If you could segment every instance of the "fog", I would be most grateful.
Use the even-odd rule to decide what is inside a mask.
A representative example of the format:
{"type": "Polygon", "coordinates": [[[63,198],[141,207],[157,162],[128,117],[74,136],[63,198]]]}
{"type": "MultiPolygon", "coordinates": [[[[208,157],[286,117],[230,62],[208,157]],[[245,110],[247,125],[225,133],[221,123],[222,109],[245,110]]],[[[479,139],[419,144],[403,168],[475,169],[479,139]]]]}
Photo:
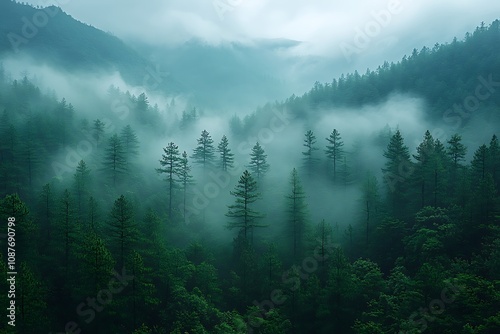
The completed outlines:
{"type": "MultiPolygon", "coordinates": [[[[384,60],[395,60],[411,50],[410,46],[428,46],[452,39],[458,31],[471,31],[478,22],[489,18],[496,3],[485,1],[483,7],[466,3],[403,2],[384,28],[354,52],[344,45],[356,45],[358,28],[374,20],[372,12],[390,11],[394,4],[371,2],[364,11],[357,10],[358,6],[321,1],[307,6],[297,1],[287,2],[288,12],[281,12],[282,2],[243,2],[220,20],[209,2],[199,7],[187,3],[153,2],[148,6],[105,4],[119,9],[114,16],[102,15],[106,10],[95,11],[91,1],[84,4],[77,2],[59,3],[62,8],[79,19],[107,30],[129,41],[153,59],[153,63],[174,67],[180,63],[175,75],[182,78],[184,71],[192,71],[184,83],[188,90],[176,94],[129,85],[118,72],[63,71],[26,56],[1,59],[13,79],[20,79],[25,75],[45,93],[54,94],[58,100],[65,98],[76,110],[76,126],[83,119],[105,121],[107,138],[129,124],[137,134],[140,142],[140,179],[144,186],[141,192],[142,209],[150,205],[161,211],[166,200],[166,186],[156,172],[165,146],[172,141],[191,156],[201,132],[207,130],[217,145],[223,135],[227,135],[236,163],[235,171],[223,176],[217,173],[210,176],[197,165],[191,167],[196,183],[190,189],[190,222],[209,226],[213,234],[225,238],[235,235],[225,229],[227,207],[235,200],[230,194],[249,162],[251,149],[256,142],[260,143],[268,156],[269,172],[259,181],[262,197],[258,206],[267,216],[264,220],[272,232],[259,232],[264,239],[278,232],[283,223],[291,171],[294,167],[299,171],[308,200],[310,224],[314,225],[323,219],[344,229],[349,225],[358,225],[363,214],[361,184],[368,171],[377,177],[381,194],[384,187],[381,172],[384,162],[383,154],[388,138],[383,136],[383,131],[400,129],[413,155],[427,129],[444,143],[455,131],[463,134],[465,144],[471,148],[488,141],[494,129],[485,121],[475,118],[469,127],[454,127],[444,121],[429,123],[427,101],[418,96],[394,92],[381,103],[354,108],[304,110],[305,118],[296,118],[281,105],[259,108],[267,101],[284,99],[292,93],[302,94],[315,81],[330,81],[342,72],[377,67],[384,60]],[[222,57],[209,64],[222,65],[229,60],[240,59],[227,68],[229,74],[246,61],[245,52],[265,55],[244,68],[241,87],[216,78],[218,74],[207,67],[200,72],[191,70],[192,62],[178,63],[175,57],[165,62],[161,60],[167,50],[172,52],[194,38],[206,43],[194,60],[204,58],[203,50],[221,48],[222,57]],[[356,178],[344,186],[333,185],[326,172],[331,168],[325,158],[326,139],[334,128],[338,130],[345,145],[347,164],[354,167],[356,178]],[[108,90],[111,86],[136,97],[145,92],[150,105],[158,114],[152,125],[141,124],[133,114],[134,106],[127,99],[110,97],[108,90]],[[318,176],[306,177],[302,153],[304,133],[312,129],[317,139],[318,176]],[[252,90],[257,84],[244,76],[249,73],[271,77],[269,82],[262,82],[262,91],[252,90]],[[234,117],[251,124],[243,133],[234,132],[230,120],[234,117]],[[197,109],[196,119],[187,126],[180,126],[183,113],[197,109]],[[225,184],[208,196],[205,192],[215,183],[214,176],[223,178],[225,184]],[[444,16],[461,15],[466,12],[467,20],[443,20],[444,16]],[[142,25],[122,25],[133,19],[149,23],[142,25]],[[489,130],[479,134],[471,129],[489,125],[489,130]],[[415,27],[426,19],[433,22],[420,29],[415,27]],[[205,100],[196,99],[196,89],[203,92],[205,100]],[[214,11],[202,17],[200,11],[214,11]],[[204,81],[203,85],[195,86],[194,81],[204,81]],[[180,33],[167,33],[174,28],[180,33]],[[271,87],[280,83],[279,90],[271,87]],[[216,108],[210,101],[217,100],[216,108]]],[[[99,153],[93,152],[86,157],[93,169],[100,170],[99,153]]],[[[69,169],[56,178],[63,184],[72,178],[69,169]]],[[[64,161],[68,155],[63,146],[54,161],[64,161]]],[[[474,152],[468,151],[469,160],[474,152]]]]}
{"type": "MultiPolygon", "coordinates": [[[[231,149],[235,156],[235,168],[228,173],[224,173],[215,168],[207,173],[190,161],[195,183],[189,189],[186,225],[193,235],[215,244],[223,244],[235,236],[235,232],[225,229],[227,206],[234,203],[233,191],[243,171],[249,167],[251,149],[256,142],[260,142],[268,157],[269,171],[259,182],[260,199],[256,203],[256,208],[267,216],[262,221],[270,227],[256,231],[255,237],[262,241],[273,241],[281,232],[286,222],[287,203],[285,198],[290,192],[290,175],[293,168],[298,170],[306,195],[309,225],[314,226],[323,219],[336,228],[337,236],[341,237],[349,225],[361,228],[364,212],[361,187],[368,172],[377,177],[380,195],[385,193],[381,170],[385,162],[383,154],[389,139],[381,134],[386,130],[400,130],[411,153],[415,153],[425,131],[429,130],[444,143],[455,132],[463,133],[466,146],[474,149],[480,144],[489,140],[491,133],[478,134],[463,127],[455,128],[443,122],[428,122],[426,101],[418,96],[393,93],[382,103],[354,108],[307,110],[305,118],[297,118],[285,109],[274,106],[250,112],[229,107],[223,111],[197,106],[198,118],[186,127],[180,127],[182,113],[193,107],[188,97],[163,95],[157,92],[148,92],[146,88],[129,86],[118,73],[95,73],[63,72],[45,65],[41,65],[28,58],[2,59],[12,79],[21,79],[25,75],[44,92],[55,92],[57,100],[64,98],[75,107],[77,121],[86,118],[91,122],[99,118],[106,123],[105,137],[109,138],[114,133],[118,133],[125,125],[130,124],[138,136],[140,143],[140,155],[137,162],[141,187],[135,195],[125,188],[120,189],[134,198],[142,214],[148,206],[164,212],[167,201],[167,186],[163,176],[156,173],[165,146],[172,141],[178,145],[180,153],[186,151],[190,157],[201,133],[205,129],[211,134],[215,148],[224,134],[228,137],[231,149]],[[326,138],[336,128],[344,141],[347,163],[357,174],[354,180],[345,185],[334,185],[325,172],[332,168],[325,159],[326,138]],[[110,98],[108,88],[112,86],[136,96],[146,91],[150,106],[157,104],[161,121],[154,129],[137,121],[132,114],[133,107],[129,102],[110,98]],[[311,129],[317,138],[316,155],[319,160],[314,177],[308,177],[304,169],[303,152],[304,133],[311,129]],[[230,119],[235,116],[243,120],[254,117],[254,125],[245,133],[234,133],[230,125],[230,119]],[[169,106],[173,98],[176,106],[169,106]]],[[[99,154],[93,152],[81,156],[96,173],[101,169],[99,154]]],[[[77,160],[74,165],[56,178],[61,188],[70,183],[77,160]]],[[[68,154],[62,147],[60,155],[53,159],[64,164],[68,154]]],[[[110,203],[119,192],[111,192],[103,195],[110,203]]],[[[487,123],[476,118],[470,127],[475,128],[487,123]]],[[[184,209],[178,196],[174,207],[180,212],[184,209]]],[[[44,182],[54,179],[53,175],[47,175],[44,182]]],[[[469,150],[469,160],[473,153],[469,150]]]]}

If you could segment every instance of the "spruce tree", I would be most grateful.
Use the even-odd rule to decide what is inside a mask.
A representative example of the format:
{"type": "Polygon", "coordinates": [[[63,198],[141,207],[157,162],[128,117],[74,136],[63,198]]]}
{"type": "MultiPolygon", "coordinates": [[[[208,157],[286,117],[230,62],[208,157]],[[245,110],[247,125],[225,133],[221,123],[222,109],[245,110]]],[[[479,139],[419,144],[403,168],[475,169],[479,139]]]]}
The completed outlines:
{"type": "Polygon", "coordinates": [[[136,225],[134,221],[134,211],[130,202],[122,195],[117,199],[115,201],[113,207],[111,210],[110,217],[108,223],[110,233],[109,237],[113,246],[112,251],[116,252],[118,260],[117,263],[119,270],[125,265],[125,258],[130,252],[134,242],[137,238],[137,234],[135,228],[136,225]]]}
{"type": "Polygon", "coordinates": [[[183,215],[186,219],[186,207],[187,195],[188,187],[192,184],[193,184],[191,172],[191,167],[189,166],[187,153],[184,151],[180,160],[179,173],[179,181],[181,185],[183,194],[183,215]]]}
{"type": "Polygon", "coordinates": [[[155,170],[161,174],[166,174],[166,180],[168,185],[169,199],[169,205],[168,207],[169,217],[172,218],[172,210],[173,192],[177,185],[178,180],[181,175],[181,160],[179,151],[178,146],[171,142],[163,149],[164,153],[160,162],[161,167],[155,170]]]}
{"type": "Polygon", "coordinates": [[[382,169],[384,176],[384,181],[387,187],[387,194],[391,209],[392,214],[398,218],[403,217],[407,215],[408,194],[409,184],[409,177],[414,173],[414,168],[410,160],[409,148],[404,144],[404,140],[399,130],[394,134],[391,138],[386,150],[385,150],[383,155],[387,159],[385,165],[382,169]]]}
{"type": "Polygon", "coordinates": [[[198,145],[194,150],[193,154],[191,157],[194,161],[196,163],[200,164],[203,168],[204,171],[206,168],[212,166],[215,158],[215,149],[213,144],[213,140],[210,135],[206,130],[203,130],[200,137],[197,141],[198,145]]]}
{"type": "Polygon", "coordinates": [[[96,147],[99,147],[99,144],[101,140],[104,135],[105,125],[106,124],[101,121],[102,120],[96,119],[93,124],[93,138],[95,139],[96,143],[96,147]]]}
{"type": "Polygon", "coordinates": [[[135,132],[130,125],[126,125],[122,130],[120,134],[120,140],[122,144],[125,157],[129,163],[135,158],[139,155],[139,141],[137,136],[135,132]]]}
{"type": "Polygon", "coordinates": [[[489,158],[488,161],[488,169],[492,177],[497,191],[500,191],[500,146],[498,138],[496,135],[493,135],[488,148],[488,154],[489,158]]]}
{"type": "Polygon", "coordinates": [[[304,245],[306,230],[306,214],[307,206],[305,202],[306,197],[304,192],[296,169],[294,168],[291,173],[290,180],[291,190],[290,194],[286,196],[288,207],[288,224],[287,229],[292,241],[292,251],[294,264],[300,259],[304,253],[304,245]]]}
{"type": "Polygon", "coordinates": [[[90,174],[91,170],[86,165],[85,161],[81,160],[78,164],[76,171],[74,175],[74,186],[77,204],[78,216],[79,221],[84,219],[83,215],[86,210],[86,200],[90,192],[90,174]]]}
{"type": "Polygon", "coordinates": [[[244,240],[247,241],[248,232],[253,230],[256,227],[264,227],[266,226],[257,222],[264,217],[264,216],[253,209],[252,204],[258,199],[260,195],[257,191],[257,186],[256,182],[248,171],[246,169],[238,181],[234,191],[229,192],[235,197],[235,204],[228,206],[228,211],[225,215],[232,219],[227,225],[228,229],[238,228],[243,232],[244,240]]]}
{"type": "Polygon", "coordinates": [[[124,150],[121,142],[117,134],[114,134],[109,140],[108,145],[105,150],[103,160],[103,169],[105,173],[112,183],[114,188],[116,188],[118,182],[122,180],[124,175],[127,173],[127,162],[124,150]]]}
{"type": "Polygon", "coordinates": [[[456,182],[463,177],[463,161],[465,160],[465,156],[467,152],[467,148],[462,144],[462,138],[459,134],[455,134],[447,141],[448,145],[446,148],[446,153],[451,161],[450,168],[450,172],[449,193],[453,198],[457,198],[455,192],[457,188],[456,184],[459,182],[456,182]]]}
{"type": "Polygon", "coordinates": [[[425,205],[429,205],[428,200],[432,191],[432,182],[434,171],[435,147],[435,143],[433,138],[428,129],[425,133],[424,138],[417,148],[417,154],[412,156],[418,161],[415,165],[415,170],[414,177],[420,193],[420,206],[422,209],[425,205]]]}
{"type": "Polygon", "coordinates": [[[308,176],[311,177],[313,173],[315,165],[317,164],[318,160],[314,153],[318,149],[315,144],[316,144],[316,137],[312,131],[308,130],[305,135],[304,143],[303,145],[306,149],[302,152],[304,164],[307,171],[308,176]]]}
{"type": "Polygon", "coordinates": [[[333,178],[334,182],[337,182],[337,166],[341,160],[345,153],[343,148],[344,144],[339,133],[335,128],[327,139],[326,139],[328,143],[326,147],[326,154],[328,158],[332,161],[333,167],[333,178]]]}
{"type": "Polygon", "coordinates": [[[257,181],[266,174],[270,167],[267,161],[267,156],[264,150],[261,145],[257,142],[252,149],[250,156],[250,162],[248,167],[256,177],[257,181]]]}
{"type": "Polygon", "coordinates": [[[227,170],[232,168],[234,163],[234,155],[229,148],[229,143],[227,138],[224,134],[217,148],[220,155],[220,166],[223,171],[227,171],[227,170]]]}

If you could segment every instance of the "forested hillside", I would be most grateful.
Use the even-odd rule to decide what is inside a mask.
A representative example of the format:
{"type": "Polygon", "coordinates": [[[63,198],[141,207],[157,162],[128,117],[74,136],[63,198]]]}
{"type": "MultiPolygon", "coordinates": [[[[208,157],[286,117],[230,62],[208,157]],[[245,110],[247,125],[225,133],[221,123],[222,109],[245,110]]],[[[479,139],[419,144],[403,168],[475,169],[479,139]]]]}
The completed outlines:
{"type": "MultiPolygon", "coordinates": [[[[371,334],[400,333],[497,333],[500,323],[500,211],[500,144],[496,133],[487,133],[488,141],[465,146],[461,125],[437,138],[430,132],[446,110],[470,96],[488,96],[464,122],[491,114],[490,122],[499,121],[499,21],[481,27],[463,40],[417,52],[396,64],[385,64],[367,75],[350,74],[326,85],[318,84],[303,96],[264,106],[248,117],[210,115],[200,106],[179,111],[173,99],[166,105],[151,104],[146,93],[136,95],[112,85],[104,95],[88,96],[97,110],[78,109],[57,92],[40,90],[29,75],[21,77],[0,65],[0,220],[5,223],[1,236],[0,291],[9,291],[8,261],[13,240],[5,226],[15,217],[16,331],[4,321],[0,323],[1,333],[219,333],[348,333],[371,334]],[[364,140],[344,135],[344,129],[328,122],[329,132],[325,136],[310,119],[316,114],[331,114],[346,106],[352,108],[382,102],[395,92],[417,95],[425,100],[424,111],[433,122],[421,133],[418,146],[405,140],[408,129],[398,126],[374,127],[364,140]],[[477,78],[493,81],[489,87],[477,78]]],[[[0,305],[9,305],[8,295],[2,292],[0,305]]]]}
{"type": "Polygon", "coordinates": [[[0,56],[9,57],[30,56],[36,64],[48,64],[62,70],[79,72],[98,71],[112,73],[117,70],[129,85],[148,85],[160,90],[165,93],[178,92],[181,88],[173,77],[163,77],[160,83],[155,82],[151,83],[153,75],[157,74],[157,65],[150,62],[118,38],[93,27],[76,20],[56,6],[38,8],[8,0],[2,0],[0,4],[0,56]],[[168,79],[168,88],[166,83],[168,79]]]}
{"type": "MultiPolygon", "coordinates": [[[[482,83],[478,77],[488,78],[492,76],[495,83],[492,88],[497,91],[499,86],[500,60],[498,53],[500,49],[500,21],[496,20],[489,25],[482,24],[472,33],[467,33],[463,39],[456,38],[450,43],[428,47],[424,47],[420,50],[414,49],[410,55],[404,56],[402,60],[396,63],[390,63],[386,62],[374,70],[367,69],[366,73],[362,74],[356,72],[343,75],[329,83],[316,83],[312,89],[300,97],[292,96],[286,101],[286,105],[296,114],[303,117],[312,109],[331,107],[357,107],[367,104],[373,104],[382,101],[394,92],[414,94],[425,98],[429,105],[429,116],[434,120],[441,119],[445,111],[452,108],[454,104],[463,104],[464,98],[475,93],[477,86],[482,83]]],[[[486,101],[482,101],[482,108],[500,105],[500,95],[492,94],[486,101]]],[[[472,110],[464,110],[470,114],[472,110]]],[[[454,109],[454,115],[459,113],[454,109]]],[[[471,102],[471,109],[475,107],[471,102]]]]}

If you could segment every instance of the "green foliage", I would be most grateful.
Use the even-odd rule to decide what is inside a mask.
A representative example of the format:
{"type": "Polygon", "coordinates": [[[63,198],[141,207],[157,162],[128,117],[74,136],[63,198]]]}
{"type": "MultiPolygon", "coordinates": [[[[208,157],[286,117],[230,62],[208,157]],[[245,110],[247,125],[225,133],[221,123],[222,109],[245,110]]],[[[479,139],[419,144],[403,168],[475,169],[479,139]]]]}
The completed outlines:
{"type": "Polygon", "coordinates": [[[198,146],[194,149],[193,154],[191,157],[195,163],[200,164],[204,170],[208,167],[212,166],[214,162],[215,158],[215,148],[213,145],[213,140],[210,135],[208,131],[203,130],[199,139],[197,140],[198,146]]]}
{"type": "Polygon", "coordinates": [[[250,154],[250,162],[248,167],[256,177],[258,182],[268,171],[270,166],[267,162],[267,156],[262,146],[257,142],[253,147],[250,154]]]}
{"type": "Polygon", "coordinates": [[[227,225],[228,230],[229,229],[239,228],[243,233],[245,240],[247,240],[247,233],[257,227],[264,227],[267,225],[261,225],[258,221],[264,217],[263,215],[254,210],[251,206],[260,196],[258,192],[256,183],[250,173],[246,169],[240,178],[234,191],[230,192],[235,198],[235,204],[228,206],[228,211],[225,216],[233,219],[227,225]]]}

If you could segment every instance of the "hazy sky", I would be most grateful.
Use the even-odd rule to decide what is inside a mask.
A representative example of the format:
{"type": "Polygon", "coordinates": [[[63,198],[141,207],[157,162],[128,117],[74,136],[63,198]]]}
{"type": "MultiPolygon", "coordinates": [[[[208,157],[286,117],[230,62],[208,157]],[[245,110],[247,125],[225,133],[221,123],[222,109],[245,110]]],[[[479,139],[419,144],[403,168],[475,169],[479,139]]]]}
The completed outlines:
{"type": "Polygon", "coordinates": [[[283,38],[301,41],[300,45],[292,50],[293,54],[320,56],[334,59],[337,65],[345,66],[345,71],[373,69],[385,60],[397,61],[405,54],[410,54],[412,49],[451,41],[453,37],[463,38],[465,32],[472,31],[482,21],[488,24],[499,16],[500,10],[500,1],[496,0],[356,0],[351,2],[334,0],[152,0],[143,1],[117,0],[98,1],[94,0],[32,0],[27,2],[37,5],[57,4],[75,18],[124,39],[133,39],[155,44],[178,43],[196,37],[215,44],[227,41],[251,42],[260,39],[270,39],[283,38]]]}
{"type": "Polygon", "coordinates": [[[302,51],[317,54],[327,54],[340,51],[339,43],[353,43],[356,28],[364,29],[372,27],[372,44],[380,43],[384,39],[395,42],[402,39],[424,40],[428,42],[435,40],[448,40],[458,32],[470,30],[482,21],[489,23],[500,14],[500,1],[494,0],[383,0],[357,0],[353,1],[323,0],[161,0],[136,1],[124,0],[87,1],[69,0],[32,0],[27,2],[37,5],[57,4],[75,18],[122,37],[131,37],[143,39],[153,43],[176,42],[195,36],[214,42],[225,40],[245,40],[257,38],[286,38],[308,42],[308,47],[302,51]],[[372,13],[390,10],[391,6],[393,9],[387,24],[380,26],[379,32],[370,22],[375,20],[372,13]]]}

